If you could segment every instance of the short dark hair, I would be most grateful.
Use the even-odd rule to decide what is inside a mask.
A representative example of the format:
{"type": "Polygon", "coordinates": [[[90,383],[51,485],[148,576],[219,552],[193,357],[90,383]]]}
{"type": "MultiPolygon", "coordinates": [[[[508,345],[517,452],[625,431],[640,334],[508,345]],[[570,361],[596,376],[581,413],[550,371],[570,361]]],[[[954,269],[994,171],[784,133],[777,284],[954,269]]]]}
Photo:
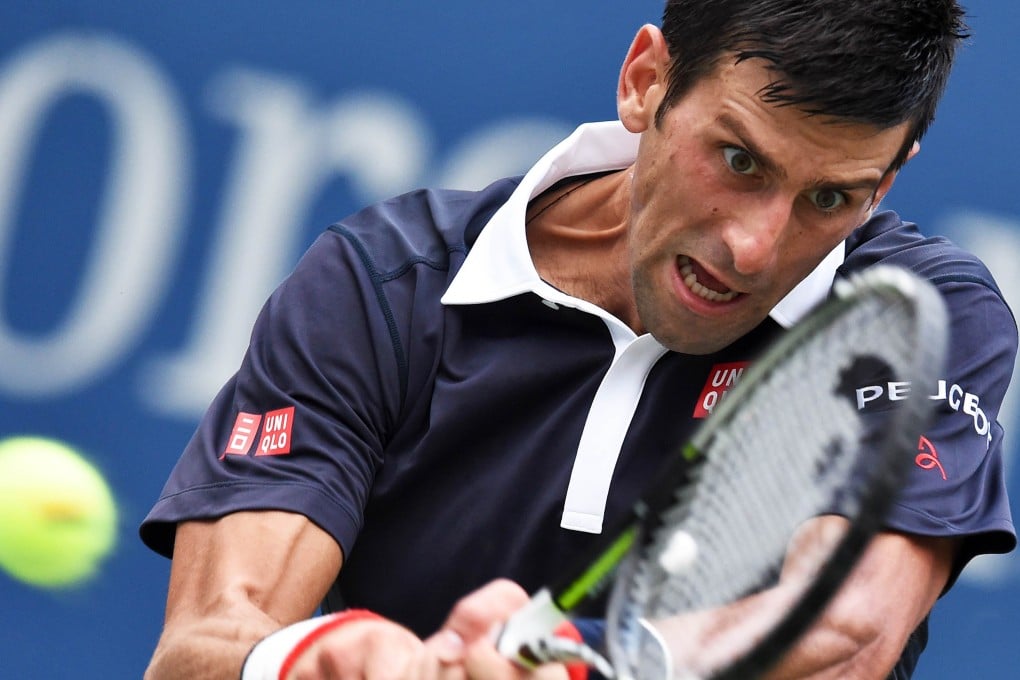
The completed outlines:
{"type": "Polygon", "coordinates": [[[724,55],[735,54],[737,62],[758,57],[768,61],[777,79],[762,91],[763,100],[781,105],[793,105],[806,112],[886,128],[910,121],[912,125],[905,144],[893,162],[893,168],[901,166],[914,142],[922,138],[934,119],[936,108],[945,88],[959,42],[968,37],[963,8],[954,0],[667,0],[661,27],[671,55],[668,91],[657,113],[656,122],[702,78],[715,71],[724,55]]]}

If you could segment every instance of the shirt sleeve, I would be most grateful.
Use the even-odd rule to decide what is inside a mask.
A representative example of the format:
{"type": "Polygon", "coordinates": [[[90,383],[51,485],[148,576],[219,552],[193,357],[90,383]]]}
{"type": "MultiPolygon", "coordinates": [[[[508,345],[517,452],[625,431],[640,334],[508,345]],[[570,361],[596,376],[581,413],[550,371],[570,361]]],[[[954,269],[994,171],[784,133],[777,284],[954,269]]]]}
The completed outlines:
{"type": "Polygon", "coordinates": [[[329,230],[318,238],[291,274],[271,296],[258,317],[241,367],[215,398],[171,474],[160,497],[140,528],[141,539],[152,549],[170,556],[176,524],[184,520],[211,519],[242,510],[281,510],[303,514],[332,535],[347,555],[362,524],[365,503],[401,401],[400,353],[379,302],[379,289],[354,245],[338,233],[329,230]]]}
{"type": "Polygon", "coordinates": [[[888,528],[920,535],[962,537],[961,549],[951,576],[951,584],[970,559],[979,554],[1010,552],[1017,543],[1008,502],[1003,464],[1003,432],[997,420],[1014,365],[1017,348],[1017,331],[1014,318],[997,291],[978,277],[949,277],[937,284],[947,304],[951,321],[950,340],[946,372],[934,384],[921,387],[937,405],[937,418],[921,438],[904,488],[888,519],[888,528]]]}

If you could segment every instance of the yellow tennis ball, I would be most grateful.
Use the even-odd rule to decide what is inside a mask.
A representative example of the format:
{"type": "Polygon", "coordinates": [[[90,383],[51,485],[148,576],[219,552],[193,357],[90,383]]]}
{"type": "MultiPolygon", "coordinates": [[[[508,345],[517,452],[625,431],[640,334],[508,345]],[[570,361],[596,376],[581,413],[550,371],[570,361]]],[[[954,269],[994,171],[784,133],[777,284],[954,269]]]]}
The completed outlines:
{"type": "Polygon", "coordinates": [[[0,440],[0,566],[16,579],[38,587],[57,588],[76,585],[95,575],[101,562],[112,550],[116,541],[117,513],[113,496],[106,481],[96,468],[70,446],[51,439],[23,436],[0,440]]]}

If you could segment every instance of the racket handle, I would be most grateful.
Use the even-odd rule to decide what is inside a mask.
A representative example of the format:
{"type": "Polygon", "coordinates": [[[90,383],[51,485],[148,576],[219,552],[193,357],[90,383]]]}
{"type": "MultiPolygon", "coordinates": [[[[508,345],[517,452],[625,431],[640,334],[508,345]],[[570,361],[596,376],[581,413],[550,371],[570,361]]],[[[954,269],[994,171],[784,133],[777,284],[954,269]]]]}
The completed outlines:
{"type": "Polygon", "coordinates": [[[543,589],[534,595],[527,605],[512,616],[498,633],[495,643],[498,650],[503,656],[525,668],[532,669],[543,663],[557,662],[566,664],[571,679],[587,677],[586,667],[595,668],[606,680],[612,680],[615,676],[614,670],[608,661],[577,637],[559,635],[566,625],[576,634],[576,630],[565,615],[556,605],[549,590],[543,589]]]}
{"type": "Polygon", "coordinates": [[[555,604],[550,591],[543,589],[533,595],[528,604],[514,614],[498,632],[495,643],[498,651],[506,658],[511,660],[526,668],[532,669],[544,661],[533,653],[536,644],[540,639],[554,635],[556,628],[567,619],[555,604]]]}

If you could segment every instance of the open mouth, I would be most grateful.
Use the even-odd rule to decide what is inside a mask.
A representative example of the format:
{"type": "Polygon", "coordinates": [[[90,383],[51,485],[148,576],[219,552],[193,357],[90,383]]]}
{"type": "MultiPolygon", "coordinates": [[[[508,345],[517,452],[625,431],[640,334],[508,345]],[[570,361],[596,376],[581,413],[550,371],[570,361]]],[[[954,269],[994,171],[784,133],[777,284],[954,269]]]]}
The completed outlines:
{"type": "Polygon", "coordinates": [[[740,293],[729,289],[699,266],[686,255],[680,255],[677,259],[677,264],[682,279],[687,288],[699,297],[712,302],[729,302],[736,298],[740,293]]]}

